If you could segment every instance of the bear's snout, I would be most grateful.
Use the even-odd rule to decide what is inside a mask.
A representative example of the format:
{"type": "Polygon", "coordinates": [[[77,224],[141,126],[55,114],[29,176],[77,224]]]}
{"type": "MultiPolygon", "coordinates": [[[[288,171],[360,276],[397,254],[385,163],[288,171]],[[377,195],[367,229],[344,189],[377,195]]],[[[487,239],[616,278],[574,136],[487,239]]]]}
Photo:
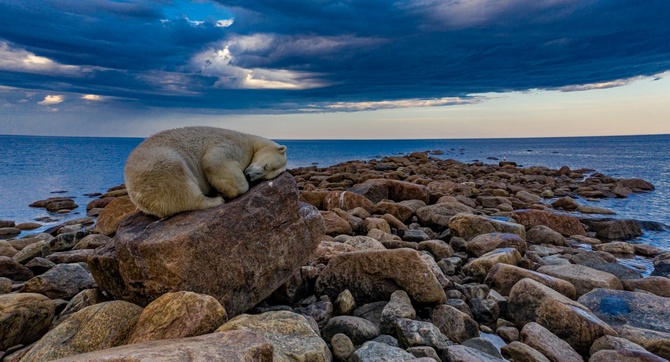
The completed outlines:
{"type": "Polygon", "coordinates": [[[258,165],[250,165],[244,172],[244,174],[248,182],[253,182],[262,179],[264,175],[264,168],[258,165]]]}

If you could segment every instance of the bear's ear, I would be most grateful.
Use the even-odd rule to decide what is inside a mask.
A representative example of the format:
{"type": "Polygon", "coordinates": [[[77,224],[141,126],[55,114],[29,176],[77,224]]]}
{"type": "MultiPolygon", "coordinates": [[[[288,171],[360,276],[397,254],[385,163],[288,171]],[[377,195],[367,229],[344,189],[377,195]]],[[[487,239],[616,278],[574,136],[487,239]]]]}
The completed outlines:
{"type": "Polygon", "coordinates": [[[281,145],[277,147],[277,151],[281,154],[285,154],[287,148],[288,147],[281,145]]]}

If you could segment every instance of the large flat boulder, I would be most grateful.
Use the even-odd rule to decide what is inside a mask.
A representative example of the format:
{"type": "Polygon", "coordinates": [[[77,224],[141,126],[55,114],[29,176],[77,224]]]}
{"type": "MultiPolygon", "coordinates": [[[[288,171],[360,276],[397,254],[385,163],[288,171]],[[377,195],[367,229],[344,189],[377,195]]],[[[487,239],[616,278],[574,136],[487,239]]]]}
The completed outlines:
{"type": "Polygon", "coordinates": [[[462,213],[451,217],[448,224],[449,228],[454,236],[458,236],[463,238],[466,240],[470,240],[478,235],[492,233],[509,233],[518,235],[521,238],[525,240],[526,236],[526,232],[523,225],[493,219],[478,215],[474,215],[466,213],[462,213]]]}
{"type": "Polygon", "coordinates": [[[576,292],[575,288],[570,282],[544,274],[512,265],[504,264],[500,263],[493,266],[486,277],[485,282],[489,287],[497,291],[504,296],[508,295],[515,284],[519,281],[525,278],[529,278],[547,286],[572,299],[576,299],[576,292]]]}
{"type": "Polygon", "coordinates": [[[141,213],[132,214],[121,222],[113,242],[96,250],[96,254],[87,261],[99,286],[117,299],[122,299],[144,306],[167,292],[188,291],[213,296],[222,304],[230,317],[240,314],[267,297],[305,263],[316,248],[325,230],[323,220],[316,208],[300,201],[297,186],[292,176],[285,172],[276,179],[262,182],[241,196],[218,207],[178,214],[166,219],[160,219],[141,213]]]}
{"type": "Polygon", "coordinates": [[[558,232],[564,236],[568,236],[579,235],[586,236],[586,232],[579,219],[575,217],[567,215],[554,213],[549,211],[530,209],[526,209],[522,210],[515,210],[510,215],[516,222],[523,225],[528,229],[538,225],[544,225],[558,232]]]}
{"type": "Polygon", "coordinates": [[[530,279],[523,279],[513,286],[508,299],[507,314],[513,319],[517,326],[521,327],[531,322],[537,323],[568,343],[573,348],[582,355],[587,355],[593,342],[604,335],[618,335],[611,327],[595,315],[586,307],[575,301],[540,283],[530,279]]]}

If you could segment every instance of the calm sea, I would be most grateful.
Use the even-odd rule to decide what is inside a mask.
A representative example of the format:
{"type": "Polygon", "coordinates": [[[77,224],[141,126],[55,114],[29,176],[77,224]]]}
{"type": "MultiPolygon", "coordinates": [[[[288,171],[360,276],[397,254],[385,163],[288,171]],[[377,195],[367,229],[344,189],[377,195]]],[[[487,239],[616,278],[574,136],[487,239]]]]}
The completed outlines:
{"type": "MultiPolygon", "coordinates": [[[[657,190],[648,194],[634,195],[626,199],[614,199],[595,202],[578,201],[615,210],[618,217],[661,222],[670,226],[670,135],[641,136],[510,139],[373,140],[321,140],[317,141],[285,140],[277,141],[288,146],[289,168],[314,165],[327,166],[354,159],[366,160],[380,156],[399,155],[416,151],[437,150],[445,151],[443,157],[465,162],[477,160],[489,163],[498,163],[487,158],[506,159],[525,166],[539,165],[557,168],[566,165],[572,169],[591,168],[614,177],[638,177],[652,182],[657,190]]],[[[61,221],[85,216],[85,207],[90,200],[85,193],[104,192],[109,188],[123,183],[123,167],[128,154],[143,140],[138,138],[41,137],[25,136],[0,136],[0,219],[24,222],[43,216],[53,216],[61,221]],[[67,215],[49,215],[45,210],[27,207],[32,201],[61,195],[74,197],[80,208],[67,215]]],[[[660,232],[647,232],[640,240],[670,249],[670,231],[660,232]]]]}

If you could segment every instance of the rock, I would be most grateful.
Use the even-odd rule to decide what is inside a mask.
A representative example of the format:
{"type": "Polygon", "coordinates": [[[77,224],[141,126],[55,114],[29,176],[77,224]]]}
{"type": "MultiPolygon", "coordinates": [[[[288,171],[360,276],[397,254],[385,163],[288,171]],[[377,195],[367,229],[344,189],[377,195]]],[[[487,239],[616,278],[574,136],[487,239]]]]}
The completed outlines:
{"type": "Polygon", "coordinates": [[[79,250],[72,250],[60,252],[54,252],[48,255],[47,255],[46,259],[56,264],[71,263],[78,263],[80,262],[85,263],[88,259],[88,257],[94,254],[94,249],[81,249],[79,250]]]}
{"type": "Polygon", "coordinates": [[[251,332],[266,338],[272,343],[274,349],[273,356],[273,361],[293,361],[297,360],[308,361],[332,361],[332,355],[326,344],[310,326],[306,318],[298,314],[287,311],[279,311],[275,312],[268,312],[258,315],[250,315],[246,314],[240,315],[223,324],[216,332],[222,332],[238,330],[251,332]]]}
{"type": "Polygon", "coordinates": [[[586,266],[575,264],[570,264],[566,265],[556,265],[540,267],[537,271],[541,273],[565,280],[569,282],[575,286],[577,297],[581,296],[596,288],[604,288],[622,290],[623,286],[620,280],[615,276],[609,273],[603,272],[586,266]]]}
{"type": "MultiPolygon", "coordinates": [[[[653,259],[652,263],[654,267],[654,271],[652,273],[653,276],[661,276],[670,277],[670,252],[665,252],[658,255],[653,259]]],[[[16,257],[13,259],[16,260],[16,257]]]]}
{"type": "Polygon", "coordinates": [[[334,303],[334,311],[336,315],[350,315],[356,308],[356,302],[353,296],[350,291],[346,289],[338,295],[334,303]]]}
{"type": "Polygon", "coordinates": [[[525,228],[521,225],[487,218],[482,216],[466,214],[458,214],[451,218],[449,222],[449,227],[451,230],[453,235],[460,237],[466,240],[470,240],[478,235],[497,232],[502,233],[510,233],[519,235],[524,240],[526,236],[525,228]]]}
{"type": "Polygon", "coordinates": [[[35,257],[24,265],[31,270],[35,275],[39,275],[44,273],[57,265],[55,263],[47,259],[39,257],[35,257]]]}
{"type": "Polygon", "coordinates": [[[449,305],[441,304],[434,308],[431,315],[431,322],[438,327],[443,334],[456,343],[461,343],[471,338],[479,337],[479,326],[469,315],[449,305]]]}
{"type": "Polygon", "coordinates": [[[77,208],[78,206],[73,200],[69,199],[64,199],[66,200],[59,201],[55,201],[48,203],[45,207],[47,211],[52,212],[58,212],[62,210],[73,210],[77,208]]]}
{"type": "Polygon", "coordinates": [[[656,188],[649,182],[638,178],[632,178],[630,179],[621,179],[617,182],[619,186],[628,188],[633,190],[638,189],[636,190],[648,191],[652,191],[656,188]]]}
{"type": "Polygon", "coordinates": [[[37,293],[45,295],[52,299],[60,299],[69,300],[84,289],[92,288],[95,284],[90,272],[79,264],[59,264],[43,274],[35,277],[27,281],[19,291],[23,293],[37,293]]]}
{"type": "Polygon", "coordinates": [[[485,282],[488,286],[497,291],[504,296],[508,296],[514,285],[519,281],[525,278],[529,278],[549,287],[571,299],[576,299],[576,289],[570,282],[541,273],[506,264],[496,264],[490,270],[486,277],[485,282]]]}
{"type": "Polygon", "coordinates": [[[642,292],[634,292],[618,290],[600,289],[595,289],[581,296],[577,301],[589,309],[599,318],[613,326],[625,324],[635,327],[670,333],[670,299],[642,292]]]}
{"type": "Polygon", "coordinates": [[[391,214],[396,218],[403,223],[408,222],[413,215],[415,211],[410,207],[400,203],[382,201],[375,204],[373,211],[374,213],[383,215],[386,214],[391,214]]]}
{"type": "Polygon", "coordinates": [[[546,226],[542,225],[537,225],[529,229],[526,234],[526,239],[529,243],[538,244],[545,244],[561,246],[569,246],[568,241],[559,233],[546,226]]]}
{"type": "Polygon", "coordinates": [[[11,258],[6,256],[0,256],[0,277],[5,277],[17,281],[26,281],[33,277],[34,275],[30,269],[15,261],[11,258]]]}
{"type": "Polygon", "coordinates": [[[366,319],[353,316],[336,316],[329,320],[321,331],[322,336],[326,342],[330,342],[334,335],[341,333],[350,338],[354,345],[360,345],[367,341],[369,341],[380,335],[380,330],[376,324],[366,319]]]}
{"type": "Polygon", "coordinates": [[[568,211],[573,211],[578,209],[580,205],[573,199],[569,196],[565,196],[558,199],[551,203],[552,207],[558,209],[562,209],[568,211]]]}
{"type": "Polygon", "coordinates": [[[434,348],[426,346],[417,346],[415,347],[411,347],[406,349],[406,351],[412,354],[416,359],[412,360],[412,362],[430,362],[441,361],[437,353],[434,348]]]}
{"type": "Polygon", "coordinates": [[[128,341],[129,344],[166,339],[191,337],[211,333],[224,323],[227,319],[225,310],[216,299],[210,296],[183,291],[179,292],[167,293],[155,300],[144,308],[128,341]]]}
{"type": "Polygon", "coordinates": [[[346,362],[355,350],[353,343],[345,334],[339,333],[332,337],[331,341],[332,351],[336,361],[346,362]]]}
{"type": "Polygon", "coordinates": [[[323,206],[324,210],[331,211],[336,208],[348,211],[360,207],[371,213],[374,208],[374,203],[367,198],[356,193],[345,191],[332,191],[325,195],[323,202],[323,206]]]}
{"type": "Polygon", "coordinates": [[[121,196],[110,202],[103,210],[98,217],[94,228],[94,232],[109,236],[113,236],[116,232],[121,220],[126,217],[138,211],[137,207],[133,203],[128,196],[121,196]]]}
{"type": "Polygon", "coordinates": [[[404,318],[398,318],[394,324],[396,334],[401,344],[405,348],[420,346],[426,346],[433,347],[435,350],[440,351],[444,350],[449,346],[454,344],[445,336],[441,333],[440,329],[430,322],[425,322],[404,318]]]}
{"type": "Polygon", "coordinates": [[[626,242],[619,242],[615,241],[607,243],[604,244],[594,245],[593,248],[598,251],[601,251],[616,254],[635,254],[635,250],[634,245],[626,242]]]}
{"type": "Polygon", "coordinates": [[[630,291],[636,291],[640,290],[649,292],[656,295],[667,298],[670,298],[670,278],[655,276],[651,276],[646,278],[638,279],[634,279],[622,280],[623,285],[625,290],[630,291]]]}
{"type": "Polygon", "coordinates": [[[341,290],[349,289],[357,302],[362,303],[381,300],[388,300],[393,292],[399,289],[405,290],[413,300],[422,303],[437,303],[445,301],[446,297],[442,288],[431,268],[421,257],[418,251],[404,249],[360,251],[337,255],[332,258],[317,280],[316,287],[318,294],[326,294],[335,299],[341,290]]]}
{"type": "Polygon", "coordinates": [[[429,183],[427,187],[431,197],[431,201],[434,202],[443,196],[453,196],[459,194],[470,196],[472,192],[470,187],[465,185],[446,180],[437,180],[429,183]]]}
{"type": "Polygon", "coordinates": [[[30,260],[35,257],[44,257],[48,255],[50,251],[49,245],[49,241],[40,241],[25,246],[25,247],[16,253],[12,258],[16,262],[24,264],[30,260]]]}
{"type": "Polygon", "coordinates": [[[13,227],[0,227],[0,239],[5,239],[12,238],[20,234],[21,234],[21,230],[17,228],[13,227]]]}
{"type": "Polygon", "coordinates": [[[123,301],[110,301],[87,307],[74,314],[50,331],[34,344],[32,349],[22,358],[21,362],[46,361],[109,348],[125,344],[131,331],[135,326],[142,307],[123,301]]]}
{"type": "Polygon", "coordinates": [[[514,341],[518,341],[519,337],[519,331],[516,327],[510,326],[504,326],[496,328],[496,335],[497,335],[502,338],[505,342],[510,343],[514,341]]]}
{"type": "Polygon", "coordinates": [[[351,252],[356,251],[356,248],[350,245],[340,242],[330,241],[321,241],[318,246],[316,250],[312,255],[309,261],[309,265],[316,265],[320,264],[327,265],[331,258],[337,255],[351,252]]]}
{"type": "Polygon", "coordinates": [[[623,350],[638,351],[647,352],[643,347],[624,338],[606,335],[594,341],[594,342],[590,349],[590,354],[592,355],[601,350],[623,350]]]}
{"type": "Polygon", "coordinates": [[[385,306],[388,302],[386,301],[380,301],[378,302],[374,302],[363,305],[355,309],[353,313],[354,316],[363,318],[371,321],[374,325],[379,326],[381,319],[381,315],[385,306]]]}
{"type": "Polygon", "coordinates": [[[632,244],[635,250],[635,254],[653,258],[664,252],[664,250],[660,248],[646,244],[642,243],[634,243],[636,244],[632,244]]]}
{"type": "Polygon", "coordinates": [[[12,289],[12,281],[9,279],[4,277],[0,277],[0,294],[3,294],[10,293],[12,289]]]}
{"type": "Polygon", "coordinates": [[[111,361],[128,362],[143,362],[164,361],[168,362],[189,361],[211,361],[244,362],[250,361],[273,362],[273,347],[269,340],[256,334],[244,331],[230,331],[223,333],[213,333],[195,337],[171,340],[156,341],[127,345],[74,356],[59,360],[59,362],[107,362],[111,361]]]}
{"type": "Polygon", "coordinates": [[[473,277],[477,281],[482,282],[493,265],[500,263],[512,265],[517,265],[521,262],[522,258],[521,254],[514,248],[500,248],[487,253],[476,259],[471,259],[467,264],[463,266],[462,270],[465,275],[473,277]]]}
{"type": "Polygon", "coordinates": [[[8,220],[0,220],[0,228],[7,227],[13,227],[16,225],[15,222],[16,221],[8,220]]]}
{"type": "Polygon", "coordinates": [[[612,274],[622,281],[625,280],[639,279],[642,277],[640,272],[617,262],[615,258],[609,254],[605,254],[604,252],[592,252],[586,251],[584,252],[580,252],[572,256],[572,261],[576,264],[584,265],[600,271],[612,274]],[[615,261],[611,262],[602,257],[608,255],[615,261]]]}
{"type": "Polygon", "coordinates": [[[40,294],[28,293],[16,293],[14,294],[6,294],[0,295],[0,351],[5,351],[9,348],[18,345],[27,345],[39,339],[49,330],[55,313],[54,304],[46,297],[40,294]]]}
{"type": "Polygon", "coordinates": [[[9,242],[2,240],[0,240],[0,257],[7,257],[11,258],[12,257],[18,252],[9,242]]]}
{"type": "Polygon", "coordinates": [[[333,306],[328,297],[326,297],[321,300],[303,307],[298,307],[293,310],[296,313],[304,316],[313,318],[317,324],[319,328],[323,327],[327,321],[327,320],[331,318],[333,314],[333,306]]]}
{"type": "Polygon", "coordinates": [[[496,322],[500,315],[500,309],[497,301],[491,299],[473,298],[469,300],[469,304],[473,317],[478,323],[483,324],[489,326],[494,326],[496,322]]]}
{"type": "Polygon", "coordinates": [[[362,345],[362,346],[350,355],[349,362],[398,362],[414,360],[414,356],[400,348],[390,346],[386,344],[372,341],[369,341],[362,345]]]}
{"type": "MultiPolygon", "coordinates": [[[[511,290],[507,306],[507,314],[513,319],[517,326],[527,328],[527,323],[534,322],[547,329],[558,337],[566,342],[581,354],[587,354],[592,342],[604,335],[616,335],[615,331],[608,325],[597,317],[586,307],[531,279],[522,279],[511,290]]],[[[549,357],[542,349],[524,339],[523,329],[521,341],[530,345],[549,357]]]]}
{"type": "Polygon", "coordinates": [[[425,231],[418,229],[407,229],[409,230],[404,230],[402,234],[403,241],[414,242],[420,243],[421,242],[427,241],[431,238],[430,237],[425,231]]]}
{"type": "Polygon", "coordinates": [[[389,199],[398,202],[406,200],[420,200],[428,204],[430,196],[426,186],[411,183],[402,181],[387,179],[373,179],[368,180],[361,184],[355,185],[348,190],[352,192],[366,197],[374,203],[378,203],[384,199],[389,199]]]}
{"type": "Polygon", "coordinates": [[[610,362],[614,361],[627,362],[665,362],[667,360],[646,351],[613,350],[602,350],[593,354],[589,360],[589,362],[610,362]]]}
{"type": "Polygon", "coordinates": [[[325,234],[327,235],[334,236],[342,234],[347,234],[347,235],[352,233],[352,228],[350,224],[345,220],[341,218],[338,214],[332,211],[319,211],[325,223],[325,234]]]}
{"type": "Polygon", "coordinates": [[[635,343],[643,347],[648,351],[664,358],[670,359],[670,333],[668,333],[639,328],[628,325],[614,326],[614,327],[619,336],[635,343]]]}
{"type": "Polygon", "coordinates": [[[77,232],[65,233],[60,234],[49,242],[50,250],[52,252],[64,251],[71,250],[74,245],[84,237],[87,233],[80,231],[77,232]]]}
{"type": "Polygon", "coordinates": [[[60,313],[58,317],[57,323],[59,323],[72,314],[81,310],[89,306],[104,302],[109,300],[102,293],[98,288],[90,288],[82,291],[72,298],[65,307],[60,313]]]}
{"type": "Polygon", "coordinates": [[[367,233],[371,230],[376,229],[383,231],[385,233],[391,233],[391,229],[389,224],[384,219],[375,217],[369,217],[363,221],[363,228],[367,233]]]}
{"type": "Polygon", "coordinates": [[[503,358],[498,349],[491,340],[481,337],[476,337],[463,342],[463,346],[469,347],[499,359],[503,358]]]}
{"type": "Polygon", "coordinates": [[[548,227],[564,236],[581,235],[586,236],[586,232],[578,218],[566,215],[558,214],[543,210],[515,210],[510,215],[516,222],[523,225],[528,229],[538,225],[543,225],[548,227]]]}
{"type": "Polygon", "coordinates": [[[190,212],[186,212],[161,220],[139,213],[133,214],[122,221],[112,244],[96,249],[96,253],[88,262],[99,286],[118,299],[122,299],[145,305],[166,292],[184,290],[213,296],[223,305],[229,316],[235,316],[249,309],[268,296],[303,266],[317,247],[325,229],[319,213],[313,206],[298,202],[298,191],[294,180],[287,172],[270,181],[263,181],[241,196],[221,206],[190,212]]]}
{"type": "Polygon", "coordinates": [[[530,347],[538,351],[548,358],[551,362],[581,362],[584,360],[576,350],[569,344],[539,324],[531,322],[524,326],[521,332],[521,341],[530,347]]]}
{"type": "Polygon", "coordinates": [[[461,345],[455,345],[447,348],[447,352],[445,353],[447,361],[472,362],[494,362],[503,361],[503,360],[490,355],[473,348],[461,345]]]}
{"type": "Polygon", "coordinates": [[[439,261],[445,258],[451,257],[454,253],[453,248],[447,243],[441,240],[427,240],[418,243],[418,250],[423,251],[427,251],[433,256],[436,261],[439,261]]]}
{"type": "Polygon", "coordinates": [[[597,237],[609,240],[625,240],[634,238],[643,235],[643,231],[641,229],[639,224],[636,220],[624,219],[583,219],[580,221],[589,226],[590,231],[596,232],[597,237]]]}
{"type": "Polygon", "coordinates": [[[469,254],[478,257],[496,249],[503,248],[514,248],[518,250],[521,255],[525,254],[527,246],[525,241],[517,234],[501,233],[489,233],[476,236],[466,244],[466,249],[469,254]]]}
{"type": "Polygon", "coordinates": [[[611,215],[615,215],[616,213],[617,212],[608,209],[592,206],[579,206],[577,210],[582,213],[585,214],[592,214],[611,215]]]}
{"type": "Polygon", "coordinates": [[[416,214],[421,225],[433,228],[437,228],[439,230],[449,227],[449,222],[452,217],[458,214],[474,214],[474,209],[471,208],[459,202],[444,202],[442,203],[436,204],[424,207],[417,210],[416,214]]]}
{"type": "Polygon", "coordinates": [[[394,330],[394,322],[400,318],[412,319],[416,318],[416,312],[413,307],[410,299],[406,292],[402,290],[396,290],[391,296],[390,300],[382,310],[380,322],[380,332],[386,334],[392,334],[394,330]]]}
{"type": "Polygon", "coordinates": [[[541,353],[535,349],[523,343],[516,341],[514,341],[501,348],[502,355],[509,360],[512,360],[516,362],[552,362],[541,353]]]}
{"type": "Polygon", "coordinates": [[[95,223],[95,220],[91,217],[86,217],[67,221],[49,228],[43,232],[54,236],[58,235],[59,231],[65,227],[69,226],[78,225],[81,227],[91,225],[95,223]]]}
{"type": "Polygon", "coordinates": [[[101,234],[89,234],[82,239],[73,246],[73,250],[90,249],[95,249],[101,246],[107,245],[107,244],[112,242],[111,238],[105,235],[101,234]]]}

